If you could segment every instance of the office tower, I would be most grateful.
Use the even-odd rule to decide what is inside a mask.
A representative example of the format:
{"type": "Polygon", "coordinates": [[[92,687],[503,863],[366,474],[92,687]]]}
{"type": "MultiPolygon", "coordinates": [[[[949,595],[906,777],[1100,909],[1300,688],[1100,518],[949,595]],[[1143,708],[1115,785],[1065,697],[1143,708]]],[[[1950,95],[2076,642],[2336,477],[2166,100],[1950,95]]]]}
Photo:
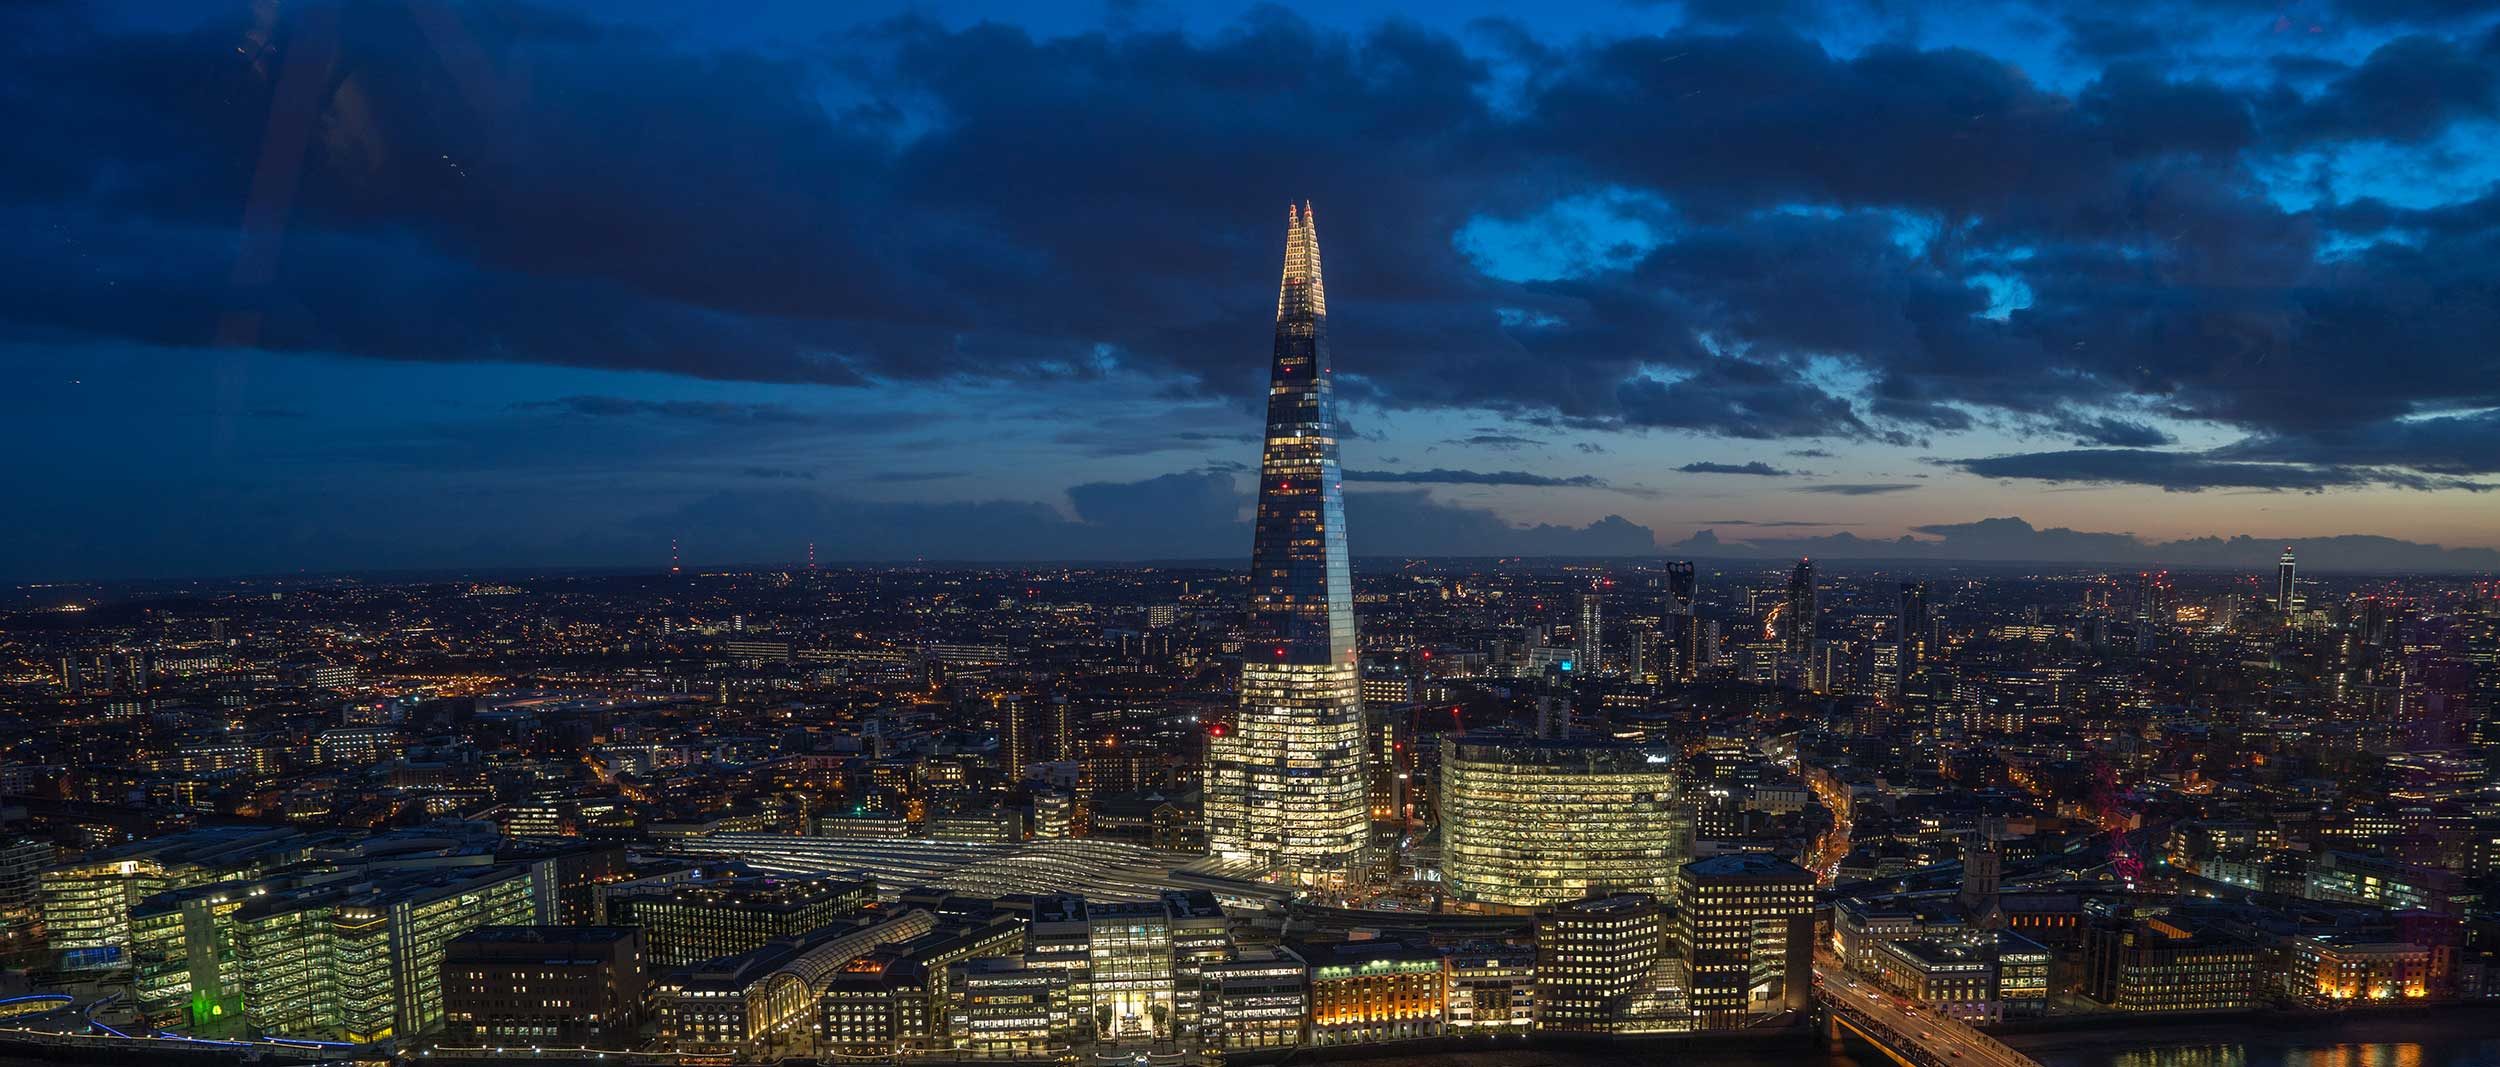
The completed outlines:
{"type": "Polygon", "coordinates": [[[1691,862],[1680,870],[1676,884],[1675,944],[1689,974],[1691,1006],[1699,1026],[1712,1029],[1747,1025],[1753,1015],[1804,1008],[1811,986],[1814,875],[1795,864],[1767,853],[1731,853],[1691,862]]]}
{"type": "Polygon", "coordinates": [[[1576,651],[1574,673],[1584,677],[1592,677],[1602,673],[1602,633],[1603,595],[1596,587],[1580,593],[1575,629],[1576,651]]]}
{"type": "Polygon", "coordinates": [[[1901,650],[1898,659],[1899,667],[1906,672],[1926,661],[1932,651],[1929,647],[1932,625],[1928,583],[1923,580],[1901,582],[1899,586],[1898,641],[1901,650]]]}
{"type": "Polygon", "coordinates": [[[1256,512],[1249,619],[1246,626],[1238,712],[1232,725],[1209,738],[1204,779],[1204,814],[1211,853],[1228,860],[1254,862],[1303,883],[1338,881],[1363,865],[1369,837],[1361,706],[1321,262],[1314,217],[1307,205],[1288,214],[1289,236],[1279,295],[1266,435],[1256,512]]]}
{"type": "Polygon", "coordinates": [[[1818,612],[1814,582],[1814,569],[1810,559],[1800,559],[1793,570],[1788,582],[1783,603],[1785,615],[1784,651],[1793,654],[1802,654],[1810,650],[1815,639],[1818,612]]]}
{"type": "Polygon", "coordinates": [[[1243,946],[1228,960],[1207,964],[1204,974],[1206,1000],[1202,1038],[1205,1047],[1227,1051],[1288,1047],[1301,1044],[1310,1006],[1308,964],[1284,946],[1243,946]]]}
{"type": "Polygon", "coordinates": [[[1362,702],[1367,708],[1380,713],[1394,708],[1402,710],[1421,700],[1423,674],[1416,650],[1401,650],[1395,652],[1371,654],[1363,657],[1361,668],[1362,702]]]}
{"type": "Polygon", "coordinates": [[[2242,1009],[2258,1003],[2263,956],[2257,946],[2215,929],[2195,929],[2165,918],[2111,917],[2101,919],[2084,931],[2081,993],[2116,1012],[2210,1011],[2242,1009]]]}
{"type": "Polygon", "coordinates": [[[446,1042],[455,1045],[565,1045],[618,1048],[634,1042],[649,984],[640,929],[629,927],[577,926],[481,926],[451,940],[444,948],[441,972],[446,1042]]]}
{"type": "Polygon", "coordinates": [[[1568,902],[1539,915],[1536,928],[1535,1030],[1549,1032],[1610,1033],[1626,1028],[1630,1004],[1653,986],[1664,947],[1664,912],[1657,897],[1635,893],[1568,902]]]}
{"type": "Polygon", "coordinates": [[[1698,587],[1695,566],[1691,561],[1671,561],[1666,564],[1667,576],[1667,598],[1663,608],[1666,654],[1666,666],[1662,673],[1680,680],[1690,680],[1702,662],[1701,639],[1695,608],[1698,587]]]}
{"type": "Polygon", "coordinates": [[[1444,737],[1441,743],[1441,803],[1444,881],[1450,893],[1460,900],[1497,907],[1533,908],[1584,898],[1595,892],[1667,892],[1685,856],[1680,830],[1681,799],[1671,752],[1662,748],[1616,742],[1444,737]]]}
{"type": "Polygon", "coordinates": [[[305,886],[252,898],[233,914],[233,967],[248,1023],[262,1033],[366,1042],[420,1036],[444,1019],[440,967],[448,942],[480,926],[541,924],[553,917],[552,867],[533,865],[419,871],[370,882],[305,886]]]}
{"type": "Polygon", "coordinates": [[[237,826],[196,829],[97,852],[43,871],[39,885],[40,910],[45,919],[47,947],[73,969],[89,958],[116,958],[130,948],[133,907],[154,894],[216,882],[250,878],[307,859],[315,841],[298,831],[284,828],[237,826]]]}
{"type": "Polygon", "coordinates": [[[2287,545],[2282,552],[2278,561],[2274,602],[2275,610],[2281,614],[2289,614],[2297,607],[2296,583],[2296,562],[2294,550],[2287,545]]]}
{"type": "Polygon", "coordinates": [[[642,927],[652,965],[659,968],[682,967],[750,951],[778,938],[791,937],[836,922],[876,900],[873,879],[814,878],[788,879],[746,877],[639,885],[609,891],[605,913],[610,924],[642,927]]]}
{"type": "Polygon", "coordinates": [[[1205,968],[1228,957],[1232,948],[1226,917],[1210,893],[1202,891],[1165,891],[1155,900],[1136,902],[1090,902],[1076,894],[1035,897],[1023,949],[1027,967],[1058,969],[1071,975],[1068,1009],[1077,1027],[1105,1040],[1165,1038],[1198,1027],[1205,968]]]}
{"type": "MultiPolygon", "coordinates": [[[[1068,1011],[1071,971],[1026,965],[1020,958],[1001,956],[970,959],[955,965],[951,983],[959,1005],[950,1023],[971,1053],[981,1056],[1045,1058],[1054,1047],[1066,1047],[1077,1035],[1068,1011]]],[[[876,1028],[847,1023],[841,1002],[858,997],[845,995],[838,985],[826,995],[827,1034],[842,1052],[857,1055],[891,1054],[895,1043],[858,1040],[873,1035],[876,1028]]]]}
{"type": "Polygon", "coordinates": [[[1448,955],[1449,985],[1446,1026],[1453,1032],[1499,1033],[1528,1031],[1534,1024],[1537,953],[1532,945],[1493,941],[1472,941],[1453,947],[1448,955]]]}

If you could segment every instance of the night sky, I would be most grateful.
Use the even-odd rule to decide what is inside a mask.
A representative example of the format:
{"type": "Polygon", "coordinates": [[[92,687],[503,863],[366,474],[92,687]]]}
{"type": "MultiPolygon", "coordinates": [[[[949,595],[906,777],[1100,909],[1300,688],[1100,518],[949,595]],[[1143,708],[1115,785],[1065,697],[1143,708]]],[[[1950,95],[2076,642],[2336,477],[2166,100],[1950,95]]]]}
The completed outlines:
{"type": "Polygon", "coordinates": [[[250,2],[37,2],[0,10],[9,158],[0,171],[0,436],[8,446],[0,576],[21,580],[488,566],[664,565],[672,537],[692,563],[924,559],[1242,559],[1287,202],[1313,201],[1327,263],[1354,553],[1913,557],[2263,564],[2294,542],[2307,569],[2500,566],[2500,140],[2500,7],[2476,0],[2040,0],[2016,4],[1375,0],[1296,7],[1138,3],[250,2]]]}

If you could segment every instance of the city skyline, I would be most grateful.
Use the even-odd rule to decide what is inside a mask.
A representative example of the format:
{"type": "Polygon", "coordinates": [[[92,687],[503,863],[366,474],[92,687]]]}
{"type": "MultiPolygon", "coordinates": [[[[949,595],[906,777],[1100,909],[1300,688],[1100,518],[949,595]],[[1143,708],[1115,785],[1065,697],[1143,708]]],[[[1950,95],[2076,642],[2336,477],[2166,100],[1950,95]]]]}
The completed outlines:
{"type": "Polygon", "coordinates": [[[1146,0],[771,0],[698,9],[667,0],[43,0],[0,8],[18,165],[0,173],[0,448],[0,889],[0,1061],[502,1067],[509,1064],[1268,1067],[1317,1062],[1584,1067],[1695,1056],[1763,1067],[2500,1064],[2500,215],[2500,7],[2440,0],[1785,0],[1461,0],[1221,7],[1146,0]]]}
{"type": "Polygon", "coordinates": [[[2500,178],[2500,15],[2356,3],[2277,13],[2177,2],[2107,16],[2041,0],[1925,19],[1832,2],[1739,17],[1709,5],[1555,4],[1531,24],[1384,0],[1323,12],[930,3],[690,21],[661,5],[553,3],[538,18],[383,4],[237,9],[132,1],[13,12],[28,58],[5,75],[13,96],[54,98],[23,138],[54,151],[16,179],[0,361],[21,384],[0,423],[24,464],[2,486],[24,516],[0,536],[0,579],[34,581],[449,568],[648,565],[674,540],[704,564],[840,561],[1236,559],[1256,495],[1239,456],[1260,434],[1244,328],[1261,314],[1273,206],[1306,196],[1333,213],[1340,287],[1360,301],[1336,329],[1364,369],[1342,382],[1352,554],[1976,559],[2260,566],[2288,542],[2321,569],[2477,570],[2500,562],[2490,485],[2500,473],[2493,178],[2500,178]]]}

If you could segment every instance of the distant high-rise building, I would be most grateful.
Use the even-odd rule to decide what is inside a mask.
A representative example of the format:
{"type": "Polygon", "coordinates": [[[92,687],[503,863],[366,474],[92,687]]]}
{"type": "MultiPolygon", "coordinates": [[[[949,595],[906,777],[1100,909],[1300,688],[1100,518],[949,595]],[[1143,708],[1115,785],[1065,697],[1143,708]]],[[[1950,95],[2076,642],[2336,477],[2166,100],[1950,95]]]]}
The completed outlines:
{"type": "Polygon", "coordinates": [[[2140,572],[2136,592],[2135,619],[2139,622],[2162,622],[2164,614],[2170,610],[2169,596],[2171,584],[2166,571],[2140,572]]]}
{"type": "Polygon", "coordinates": [[[1815,639],[1818,610],[1816,598],[1814,569],[1810,559],[1800,559],[1793,570],[1786,589],[1785,600],[1786,629],[1784,635],[1784,651],[1793,654],[1803,654],[1810,650],[1815,639]]]}
{"type": "Polygon", "coordinates": [[[1903,670],[1908,670],[1925,661],[1931,651],[1928,647],[1932,625],[1928,583],[1922,580],[1901,582],[1899,586],[1898,641],[1901,650],[1898,661],[1903,670]]]}
{"type": "Polygon", "coordinates": [[[2282,551],[2278,561],[2274,602],[2275,610],[2282,614],[2290,614],[2297,605],[2296,582],[2296,562],[2294,550],[2288,546],[2282,551]]]}
{"type": "Polygon", "coordinates": [[[1596,676],[1602,669],[1603,593],[1594,586],[1580,594],[1577,619],[1575,627],[1576,661],[1573,667],[1574,672],[1582,676],[1596,676]]]}
{"type": "Polygon", "coordinates": [[[1082,760],[1084,739],[1088,726],[1087,708],[1062,696],[1053,697],[1044,723],[1049,737],[1050,758],[1061,761],[1082,760]]]}
{"type": "Polygon", "coordinates": [[[1694,564],[1690,561],[1669,561],[1667,565],[1667,594],[1663,609],[1665,656],[1668,665],[1662,673],[1681,679],[1691,678],[1702,660],[1701,631],[1695,612],[1697,593],[1697,578],[1694,564]]]}
{"type": "Polygon", "coordinates": [[[1002,771],[1011,783],[1020,780],[1034,759],[1034,726],[1031,704],[1028,698],[1016,694],[996,701],[999,736],[999,752],[1002,771]]]}
{"type": "Polygon", "coordinates": [[[1245,635],[1238,715],[1209,739],[1204,780],[1204,816],[1210,851],[1227,859],[1259,861],[1300,881],[1334,880],[1363,865],[1369,837],[1363,724],[1330,358],[1326,338],[1326,304],[1315,218],[1308,205],[1288,212],[1289,234],[1279,296],[1251,575],[1250,615],[1245,635]]]}

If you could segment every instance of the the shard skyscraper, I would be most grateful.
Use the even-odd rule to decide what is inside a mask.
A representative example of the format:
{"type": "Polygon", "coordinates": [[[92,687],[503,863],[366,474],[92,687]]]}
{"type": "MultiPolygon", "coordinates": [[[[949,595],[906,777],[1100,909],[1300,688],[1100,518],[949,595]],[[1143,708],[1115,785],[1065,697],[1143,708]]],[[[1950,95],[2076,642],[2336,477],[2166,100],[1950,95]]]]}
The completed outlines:
{"type": "Polygon", "coordinates": [[[1282,877],[1311,884],[1342,883],[1364,867],[1369,838],[1363,722],[1319,243],[1308,204],[1288,211],[1288,238],[1278,303],[1238,708],[1233,722],[1210,731],[1204,782],[1204,817],[1210,852],[1229,860],[1258,862],[1282,877]]]}

